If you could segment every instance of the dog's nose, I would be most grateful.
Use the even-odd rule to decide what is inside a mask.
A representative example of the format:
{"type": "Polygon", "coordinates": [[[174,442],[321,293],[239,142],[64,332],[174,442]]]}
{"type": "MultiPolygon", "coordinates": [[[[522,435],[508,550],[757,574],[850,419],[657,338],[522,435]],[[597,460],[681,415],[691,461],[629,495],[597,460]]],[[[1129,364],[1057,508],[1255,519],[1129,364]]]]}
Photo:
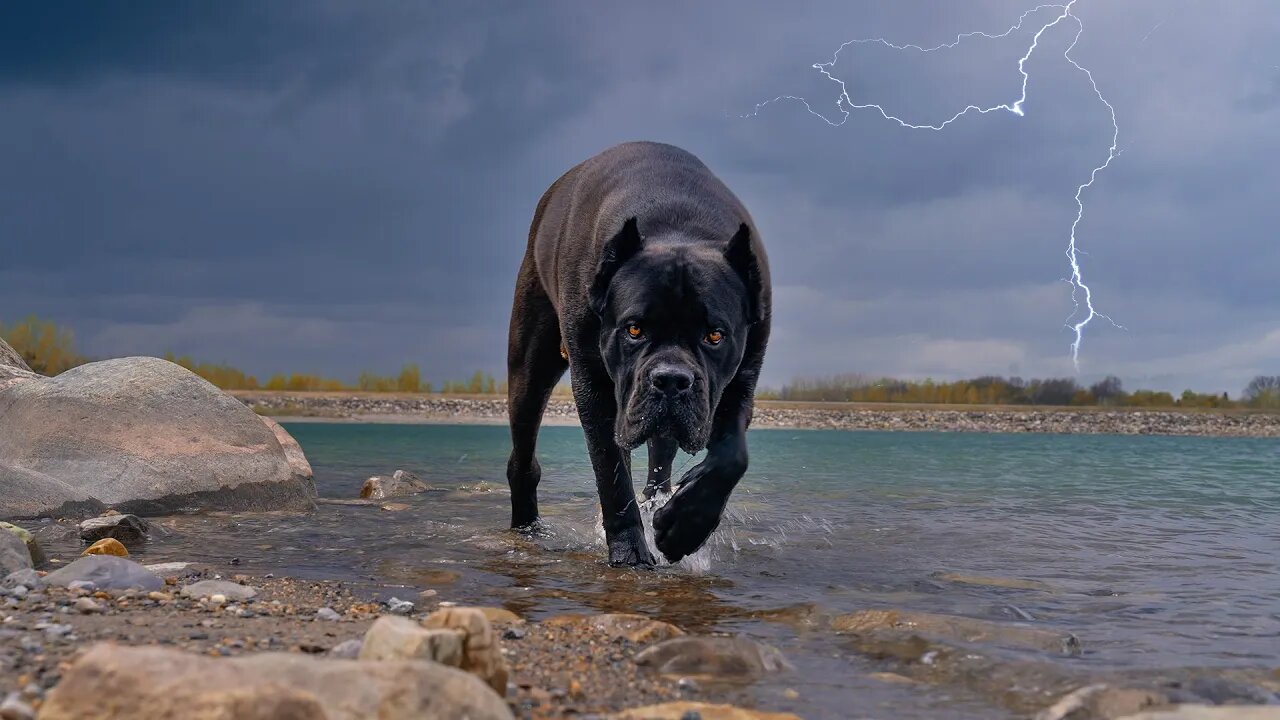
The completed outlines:
{"type": "Polygon", "coordinates": [[[688,392],[693,383],[693,375],[689,370],[671,365],[662,365],[653,369],[650,376],[651,383],[654,389],[668,396],[673,397],[688,392]]]}

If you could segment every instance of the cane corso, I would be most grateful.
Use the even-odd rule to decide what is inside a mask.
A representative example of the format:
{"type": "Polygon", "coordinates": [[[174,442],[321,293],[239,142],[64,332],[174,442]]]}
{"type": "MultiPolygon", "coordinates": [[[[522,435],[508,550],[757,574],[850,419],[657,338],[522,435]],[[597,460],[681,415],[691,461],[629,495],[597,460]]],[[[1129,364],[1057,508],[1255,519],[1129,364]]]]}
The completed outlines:
{"type": "Polygon", "coordinates": [[[770,330],[771,294],[766,255],[748,212],[730,190],[694,155],[671,145],[637,141],[613,147],[573,167],[550,186],[537,205],[516,286],[509,336],[509,417],[513,448],[507,467],[512,506],[512,528],[532,527],[538,519],[537,489],[541,472],[535,453],[536,437],[549,396],[567,367],[596,479],[611,565],[647,566],[655,562],[647,546],[630,471],[630,451],[646,442],[650,462],[644,497],[670,491],[672,463],[678,448],[692,454],[706,448],[705,459],[682,476],[673,497],[653,515],[656,545],[671,563],[697,550],[717,527],[730,494],[748,467],[746,432],[751,419],[754,393],[770,330]]]}

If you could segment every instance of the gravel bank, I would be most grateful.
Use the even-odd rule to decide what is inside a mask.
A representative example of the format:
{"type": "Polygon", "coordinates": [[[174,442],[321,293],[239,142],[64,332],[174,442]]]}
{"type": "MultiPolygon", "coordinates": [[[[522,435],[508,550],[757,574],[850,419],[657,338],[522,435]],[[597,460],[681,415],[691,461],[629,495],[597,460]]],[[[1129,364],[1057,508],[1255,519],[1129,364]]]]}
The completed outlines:
{"type": "MultiPolygon", "coordinates": [[[[1247,437],[1280,437],[1280,414],[1242,411],[1185,411],[1128,409],[984,407],[896,406],[831,403],[790,403],[763,401],[757,404],[754,427],[769,428],[970,432],[1010,432],[1247,437]]],[[[506,403],[504,398],[447,397],[434,395],[365,395],[357,394],[234,392],[237,397],[263,415],[369,422],[506,423],[506,403]]],[[[555,398],[548,404],[546,424],[577,424],[576,410],[570,399],[555,398]]]]}

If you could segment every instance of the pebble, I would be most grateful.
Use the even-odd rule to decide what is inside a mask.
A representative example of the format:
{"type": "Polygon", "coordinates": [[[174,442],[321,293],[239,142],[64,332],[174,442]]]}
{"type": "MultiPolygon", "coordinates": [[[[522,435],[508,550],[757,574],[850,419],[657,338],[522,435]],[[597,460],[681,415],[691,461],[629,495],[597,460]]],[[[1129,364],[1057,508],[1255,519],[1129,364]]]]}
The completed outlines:
{"type": "Polygon", "coordinates": [[[214,594],[210,596],[209,595],[208,600],[209,604],[217,606],[225,604],[227,601],[227,597],[222,594],[214,594]]]}
{"type": "Polygon", "coordinates": [[[85,580],[75,580],[77,581],[72,581],[66,586],[73,591],[80,591],[92,593],[97,590],[97,585],[93,581],[85,580]]]}
{"type": "Polygon", "coordinates": [[[128,557],[129,553],[125,547],[120,541],[113,538],[105,538],[90,545],[82,554],[86,556],[91,555],[110,555],[120,557],[128,557]]]}
{"type": "Polygon", "coordinates": [[[0,720],[35,720],[36,716],[35,710],[28,704],[23,701],[18,692],[11,692],[0,705],[0,720]]]}
{"type": "Polygon", "coordinates": [[[103,609],[101,605],[93,599],[89,597],[81,597],[74,602],[73,606],[75,610],[83,614],[89,614],[100,613],[103,609]]]}
{"type": "Polygon", "coordinates": [[[329,607],[323,607],[316,611],[316,617],[318,620],[333,621],[337,621],[341,620],[341,615],[329,607]]]}
{"type": "Polygon", "coordinates": [[[362,639],[351,639],[338,644],[329,650],[329,656],[340,659],[357,659],[359,655],[363,645],[362,639]]]}
{"type": "Polygon", "coordinates": [[[403,600],[393,597],[385,602],[388,609],[392,614],[405,615],[412,613],[415,607],[413,602],[403,600]]]}
{"type": "Polygon", "coordinates": [[[23,599],[28,595],[29,591],[25,585],[16,585],[16,586],[8,590],[8,594],[13,598],[18,599],[23,599]]]}

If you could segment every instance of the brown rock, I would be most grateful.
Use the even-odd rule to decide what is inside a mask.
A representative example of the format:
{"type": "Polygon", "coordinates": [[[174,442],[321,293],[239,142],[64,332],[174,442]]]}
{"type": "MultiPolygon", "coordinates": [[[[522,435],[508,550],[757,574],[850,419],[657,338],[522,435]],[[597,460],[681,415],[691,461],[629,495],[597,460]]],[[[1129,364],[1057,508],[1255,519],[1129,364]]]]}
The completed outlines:
{"type": "Polygon", "coordinates": [[[120,557],[128,557],[129,553],[125,547],[120,541],[113,538],[104,538],[85,549],[82,555],[110,555],[120,557]]]}
{"type": "Polygon", "coordinates": [[[948,640],[1045,651],[1077,656],[1081,651],[1080,642],[1073,634],[1008,623],[998,623],[965,617],[896,610],[871,609],[838,616],[833,619],[831,626],[836,632],[860,634],[884,630],[894,630],[920,634],[948,640]]]}
{"type": "Polygon", "coordinates": [[[574,626],[588,628],[605,633],[612,637],[622,637],[634,643],[641,644],[661,641],[686,635],[684,631],[675,625],[634,614],[616,613],[607,613],[589,616],[579,615],[563,615],[550,618],[543,623],[549,625],[574,626]]]}
{"type": "Polygon", "coordinates": [[[491,623],[498,623],[513,624],[522,623],[525,621],[517,614],[504,608],[494,607],[477,607],[491,623]]]}
{"type": "Polygon", "coordinates": [[[664,675],[699,676],[732,680],[753,680],[765,675],[788,669],[788,665],[778,649],[740,637],[684,636],[663,641],[646,649],[637,655],[635,660],[638,665],[652,667],[664,675]]]}
{"type": "Polygon", "coordinates": [[[461,667],[464,652],[465,634],[459,630],[445,629],[428,629],[409,619],[397,616],[382,616],[372,625],[365,635],[359,655],[359,660],[428,660],[452,667],[461,667]]]}
{"type": "Polygon", "coordinates": [[[98,643],[77,659],[50,693],[40,711],[41,720],[159,720],[179,717],[194,720],[352,720],[374,717],[384,720],[406,720],[427,717],[443,720],[510,720],[512,716],[504,701],[471,675],[431,662],[365,662],[316,658],[290,653],[264,653],[237,658],[214,658],[153,647],[123,647],[98,643]]]}
{"type": "Polygon", "coordinates": [[[626,710],[611,716],[612,720],[683,720],[694,712],[703,720],[802,720],[792,713],[778,713],[746,709],[729,705],[679,701],[626,710]]]}
{"type": "Polygon", "coordinates": [[[507,664],[501,653],[501,647],[496,633],[482,610],[470,607],[455,607],[437,610],[422,620],[423,627],[461,630],[465,634],[463,659],[460,667],[484,680],[501,695],[505,695],[508,676],[507,664]]]}
{"type": "Polygon", "coordinates": [[[361,487],[360,497],[370,499],[383,499],[420,493],[430,489],[422,480],[412,473],[402,470],[397,470],[390,476],[374,476],[367,479],[361,487]]]}

